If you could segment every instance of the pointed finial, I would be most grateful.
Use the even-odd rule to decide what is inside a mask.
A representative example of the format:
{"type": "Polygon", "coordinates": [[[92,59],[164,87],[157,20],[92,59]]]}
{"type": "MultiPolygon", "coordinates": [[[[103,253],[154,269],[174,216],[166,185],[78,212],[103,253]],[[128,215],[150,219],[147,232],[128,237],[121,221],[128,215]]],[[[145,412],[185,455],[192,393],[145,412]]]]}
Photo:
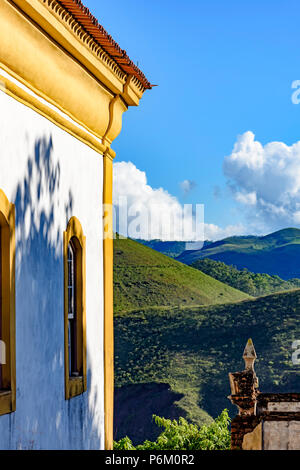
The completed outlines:
{"type": "Polygon", "coordinates": [[[245,366],[246,370],[250,370],[248,369],[254,370],[254,363],[257,357],[255,349],[253,344],[252,339],[248,339],[245,349],[244,348],[243,358],[245,362],[245,366]]]}

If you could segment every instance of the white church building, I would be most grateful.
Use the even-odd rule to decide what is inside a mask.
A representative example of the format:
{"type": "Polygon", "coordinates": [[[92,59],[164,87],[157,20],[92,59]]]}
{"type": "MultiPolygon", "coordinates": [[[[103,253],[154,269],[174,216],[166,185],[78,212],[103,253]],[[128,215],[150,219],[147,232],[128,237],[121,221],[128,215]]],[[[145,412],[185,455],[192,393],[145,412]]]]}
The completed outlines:
{"type": "Polygon", "coordinates": [[[0,348],[0,449],[113,449],[113,275],[112,183],[112,168],[115,155],[111,145],[121,130],[123,113],[131,106],[137,106],[145,90],[152,87],[143,74],[79,0],[0,0],[0,348]]]}

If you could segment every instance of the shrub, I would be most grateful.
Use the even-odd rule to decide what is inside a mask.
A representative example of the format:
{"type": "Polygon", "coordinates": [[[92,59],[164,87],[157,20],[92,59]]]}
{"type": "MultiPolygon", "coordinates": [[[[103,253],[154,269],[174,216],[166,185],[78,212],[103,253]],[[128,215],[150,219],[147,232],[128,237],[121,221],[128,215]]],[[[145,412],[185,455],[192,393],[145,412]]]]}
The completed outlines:
{"type": "Polygon", "coordinates": [[[165,428],[155,442],[145,441],[142,445],[134,446],[130,438],[126,437],[117,442],[114,442],[114,450],[230,450],[230,434],[229,427],[230,419],[227,410],[224,410],[219,417],[214,420],[211,424],[199,427],[196,425],[188,423],[183,417],[176,421],[158,417],[154,415],[155,423],[160,427],[165,428]]]}

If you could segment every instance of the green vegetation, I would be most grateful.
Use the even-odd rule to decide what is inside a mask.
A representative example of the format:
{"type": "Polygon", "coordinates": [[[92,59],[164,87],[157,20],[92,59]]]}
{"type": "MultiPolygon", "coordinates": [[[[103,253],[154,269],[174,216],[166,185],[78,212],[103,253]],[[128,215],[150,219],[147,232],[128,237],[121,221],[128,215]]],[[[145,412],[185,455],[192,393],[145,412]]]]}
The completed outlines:
{"type": "Polygon", "coordinates": [[[299,391],[300,369],[292,364],[292,342],[300,338],[300,289],[265,296],[254,299],[189,266],[185,266],[147,247],[129,240],[115,240],[115,355],[116,413],[118,420],[117,439],[129,435],[136,446],[149,436],[154,443],[158,434],[149,433],[152,424],[151,415],[156,414],[177,420],[182,417],[190,423],[198,426],[209,425],[222,409],[228,408],[231,416],[236,414],[236,408],[231,405],[227,397],[230,393],[228,373],[243,369],[242,353],[249,336],[253,339],[258,356],[256,367],[261,392],[284,392],[299,391]],[[158,410],[167,410],[165,414],[150,407],[154,403],[158,410]]]}
{"type": "MultiPolygon", "coordinates": [[[[137,239],[134,241],[138,242],[172,258],[175,258],[182,254],[186,249],[186,243],[188,242],[182,241],[164,241],[156,239],[150,240],[137,239]]],[[[204,241],[203,247],[205,247],[212,243],[211,241],[204,241]]]]}
{"type": "Polygon", "coordinates": [[[141,307],[145,308],[178,307],[193,305],[203,305],[232,302],[249,298],[246,294],[218,281],[195,269],[178,262],[149,248],[129,239],[115,239],[114,244],[114,255],[115,259],[114,272],[114,313],[133,311],[141,307]]]}
{"type": "MultiPolygon", "coordinates": [[[[216,416],[225,408],[229,408],[231,415],[236,414],[236,409],[228,402],[229,388],[228,373],[244,369],[244,364],[241,358],[244,346],[249,336],[253,339],[258,356],[256,367],[261,386],[261,391],[284,392],[299,390],[300,369],[292,364],[292,342],[300,337],[300,290],[296,290],[232,304],[201,307],[158,309],[142,309],[128,314],[116,315],[115,322],[115,369],[116,387],[122,387],[129,384],[152,383],[168,383],[173,392],[181,394],[181,398],[176,402],[177,410],[177,417],[184,416],[189,422],[199,425],[210,422],[211,418],[216,416]]],[[[136,411],[131,419],[139,421],[139,429],[143,427],[148,428],[150,423],[142,420],[144,403],[137,400],[136,411]]],[[[126,425],[119,427],[118,433],[121,437],[128,434],[126,425]]],[[[125,404],[120,393],[116,406],[119,410],[125,404]]]]}
{"type": "Polygon", "coordinates": [[[300,229],[288,228],[263,237],[252,236],[242,237],[230,237],[214,243],[209,244],[201,250],[187,251],[178,256],[177,260],[189,265],[200,259],[208,258],[223,262],[229,265],[235,266],[239,269],[247,268],[250,271],[256,273],[266,273],[272,275],[277,275],[286,280],[300,277],[300,229]]]}
{"type": "Polygon", "coordinates": [[[114,442],[114,450],[203,450],[230,450],[230,432],[228,427],[230,422],[227,410],[224,410],[219,417],[214,420],[211,424],[199,427],[189,423],[182,417],[177,420],[170,420],[154,416],[155,422],[158,426],[164,428],[164,430],[155,442],[147,441],[140,445],[134,446],[131,440],[127,436],[118,442],[114,442]]]}
{"type": "Polygon", "coordinates": [[[134,240],[136,241],[155,250],[172,258],[175,258],[185,251],[186,247],[186,242],[176,241],[169,241],[153,240],[149,240],[137,239],[139,240],[134,240]]]}
{"type": "Polygon", "coordinates": [[[284,281],[278,276],[271,276],[267,274],[254,273],[250,272],[246,269],[239,270],[232,266],[225,265],[225,263],[206,258],[193,262],[191,266],[220,281],[250,295],[255,297],[281,291],[293,289],[300,287],[300,279],[292,279],[288,281],[284,281]]]}

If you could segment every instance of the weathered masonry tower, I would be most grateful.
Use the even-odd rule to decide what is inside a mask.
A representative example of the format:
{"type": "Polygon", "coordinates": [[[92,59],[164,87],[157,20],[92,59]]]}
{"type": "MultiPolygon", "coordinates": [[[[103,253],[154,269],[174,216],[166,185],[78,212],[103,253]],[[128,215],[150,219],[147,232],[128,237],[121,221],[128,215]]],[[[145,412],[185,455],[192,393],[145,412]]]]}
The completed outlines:
{"type": "Polygon", "coordinates": [[[231,450],[300,450],[300,393],[282,393],[278,394],[270,393],[261,393],[258,389],[258,380],[254,368],[254,363],[257,357],[253,343],[250,338],[246,345],[243,356],[245,363],[245,370],[238,372],[229,374],[231,390],[231,394],[228,398],[238,407],[239,413],[232,421],[231,432],[231,450]]]}

